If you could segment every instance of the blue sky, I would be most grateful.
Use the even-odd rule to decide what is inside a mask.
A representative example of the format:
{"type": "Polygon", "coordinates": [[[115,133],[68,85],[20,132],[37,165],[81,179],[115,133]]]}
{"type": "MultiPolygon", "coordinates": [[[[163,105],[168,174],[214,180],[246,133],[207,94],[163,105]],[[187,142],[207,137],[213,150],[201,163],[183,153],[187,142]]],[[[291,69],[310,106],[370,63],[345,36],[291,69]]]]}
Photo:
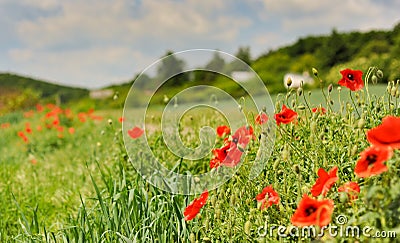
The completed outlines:
{"type": "Polygon", "coordinates": [[[341,2],[328,0],[251,0],[247,1],[215,0],[77,0],[0,0],[0,72],[13,72],[67,85],[84,87],[93,89],[129,80],[166,53],[166,50],[180,51],[197,48],[218,49],[225,52],[234,54],[240,46],[250,45],[252,57],[256,57],[269,50],[294,42],[300,36],[327,34],[334,28],[340,31],[383,29],[390,29],[400,21],[400,0],[350,0],[341,2]]]}

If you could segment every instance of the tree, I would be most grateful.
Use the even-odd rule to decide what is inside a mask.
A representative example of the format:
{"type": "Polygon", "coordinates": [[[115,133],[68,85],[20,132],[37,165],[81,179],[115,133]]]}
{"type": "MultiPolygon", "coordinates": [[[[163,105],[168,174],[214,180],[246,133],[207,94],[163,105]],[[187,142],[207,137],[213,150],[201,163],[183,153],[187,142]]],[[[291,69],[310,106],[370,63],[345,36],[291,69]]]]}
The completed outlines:
{"type": "Polygon", "coordinates": [[[157,70],[157,78],[161,81],[169,80],[167,85],[176,86],[178,86],[182,84],[186,81],[188,80],[188,75],[185,73],[180,73],[183,71],[185,64],[184,60],[179,60],[175,55],[174,56],[172,51],[167,51],[166,55],[163,57],[167,57],[162,59],[161,63],[157,70]]]}
{"type": "Polygon", "coordinates": [[[333,66],[336,64],[345,62],[349,60],[350,56],[349,57],[348,47],[347,47],[345,42],[340,34],[339,34],[334,28],[330,37],[326,42],[324,46],[321,48],[321,52],[320,55],[322,59],[324,67],[328,68],[333,66]]]}

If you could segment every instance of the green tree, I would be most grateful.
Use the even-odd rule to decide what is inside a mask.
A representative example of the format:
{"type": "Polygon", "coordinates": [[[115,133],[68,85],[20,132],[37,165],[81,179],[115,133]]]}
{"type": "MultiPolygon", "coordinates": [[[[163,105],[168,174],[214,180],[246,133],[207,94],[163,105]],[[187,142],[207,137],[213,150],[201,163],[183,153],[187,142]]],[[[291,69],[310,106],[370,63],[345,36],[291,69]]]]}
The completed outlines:
{"type": "Polygon", "coordinates": [[[341,35],[334,29],[330,37],[326,42],[324,46],[321,49],[321,51],[320,56],[323,62],[323,66],[327,68],[329,68],[335,65],[335,64],[342,63],[348,61],[350,57],[349,55],[348,48],[345,41],[343,39],[341,35]]]}
{"type": "Polygon", "coordinates": [[[175,55],[174,56],[172,51],[167,51],[166,55],[163,57],[167,57],[168,58],[163,58],[160,65],[157,70],[157,78],[160,80],[168,80],[167,85],[175,86],[179,86],[183,84],[184,82],[188,80],[188,75],[185,73],[180,73],[184,70],[185,64],[184,60],[178,59],[175,55]]]}

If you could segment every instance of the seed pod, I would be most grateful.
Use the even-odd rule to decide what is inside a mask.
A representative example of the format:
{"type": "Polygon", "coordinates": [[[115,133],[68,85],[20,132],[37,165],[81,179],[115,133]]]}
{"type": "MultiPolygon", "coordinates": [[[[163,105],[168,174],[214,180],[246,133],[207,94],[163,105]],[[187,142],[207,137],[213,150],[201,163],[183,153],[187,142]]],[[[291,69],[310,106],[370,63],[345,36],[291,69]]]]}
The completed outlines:
{"type": "Polygon", "coordinates": [[[334,103],[334,102],[331,98],[329,101],[332,106],[334,103]]]}
{"type": "Polygon", "coordinates": [[[250,235],[251,231],[251,222],[250,221],[246,221],[244,225],[244,230],[245,234],[250,235]]]}
{"type": "Polygon", "coordinates": [[[112,123],[112,119],[108,119],[108,124],[111,125],[112,125],[113,121],[112,123]]]}

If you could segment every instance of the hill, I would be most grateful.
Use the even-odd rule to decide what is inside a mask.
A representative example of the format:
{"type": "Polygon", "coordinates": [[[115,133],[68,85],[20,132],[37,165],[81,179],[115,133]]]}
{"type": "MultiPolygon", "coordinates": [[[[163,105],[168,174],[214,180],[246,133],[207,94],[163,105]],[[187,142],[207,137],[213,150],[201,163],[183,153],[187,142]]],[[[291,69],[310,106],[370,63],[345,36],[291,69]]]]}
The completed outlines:
{"type": "Polygon", "coordinates": [[[10,111],[27,108],[32,106],[39,102],[47,102],[63,104],[78,100],[88,95],[89,91],[85,89],[69,87],[50,83],[44,81],[9,73],[0,73],[0,114],[10,111]]]}

